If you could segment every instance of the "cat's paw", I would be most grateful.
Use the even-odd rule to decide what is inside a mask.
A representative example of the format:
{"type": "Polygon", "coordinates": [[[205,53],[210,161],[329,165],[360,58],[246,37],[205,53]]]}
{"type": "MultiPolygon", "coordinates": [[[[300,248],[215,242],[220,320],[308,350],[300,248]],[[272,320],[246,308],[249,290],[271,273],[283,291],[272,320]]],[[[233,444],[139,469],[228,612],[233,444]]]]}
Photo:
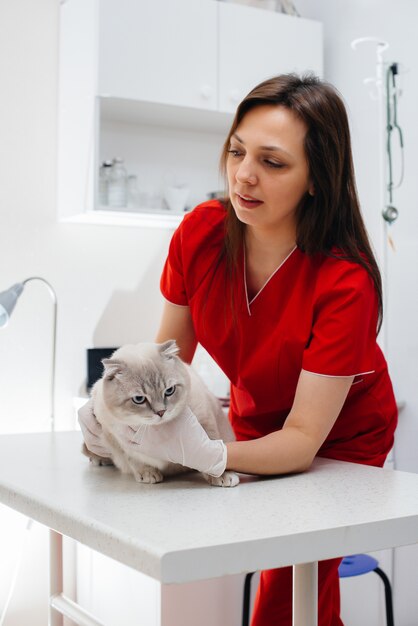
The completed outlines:
{"type": "Polygon", "coordinates": [[[163,482],[164,478],[163,474],[157,468],[147,467],[140,471],[135,471],[134,476],[136,481],[142,483],[153,484],[163,482]]]}
{"type": "Polygon", "coordinates": [[[114,465],[113,461],[111,459],[107,458],[94,457],[90,457],[90,461],[92,465],[97,466],[109,466],[114,465]]]}
{"type": "Polygon", "coordinates": [[[84,442],[81,449],[82,454],[83,454],[89,458],[90,463],[94,466],[99,466],[114,465],[112,459],[99,456],[88,450],[88,449],[84,442]]]}
{"type": "Polygon", "coordinates": [[[233,487],[239,484],[239,475],[232,471],[226,471],[219,477],[214,477],[207,474],[203,474],[208,483],[214,486],[225,487],[233,487]]]}

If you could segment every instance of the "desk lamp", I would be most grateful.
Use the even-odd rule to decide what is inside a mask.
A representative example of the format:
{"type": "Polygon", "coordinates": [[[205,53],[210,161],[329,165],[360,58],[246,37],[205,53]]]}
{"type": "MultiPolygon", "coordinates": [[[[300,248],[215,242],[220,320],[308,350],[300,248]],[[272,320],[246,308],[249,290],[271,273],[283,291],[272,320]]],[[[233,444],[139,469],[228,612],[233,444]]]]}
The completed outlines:
{"type": "Polygon", "coordinates": [[[0,328],[5,327],[8,323],[10,317],[18,299],[23,291],[25,286],[29,281],[36,280],[40,281],[46,285],[53,300],[53,328],[52,351],[51,384],[50,395],[50,422],[51,430],[54,431],[55,427],[55,417],[54,413],[55,401],[55,378],[56,356],[56,340],[57,318],[57,299],[55,291],[49,283],[45,279],[35,276],[25,279],[24,281],[15,284],[5,291],[0,292],[0,328]]]}

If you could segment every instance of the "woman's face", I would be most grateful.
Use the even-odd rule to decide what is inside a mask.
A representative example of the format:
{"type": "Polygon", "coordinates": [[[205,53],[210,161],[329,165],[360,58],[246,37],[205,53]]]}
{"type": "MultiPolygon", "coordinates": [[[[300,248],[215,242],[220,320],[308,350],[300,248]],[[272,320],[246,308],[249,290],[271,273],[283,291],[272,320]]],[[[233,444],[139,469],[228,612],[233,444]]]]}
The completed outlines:
{"type": "Polygon", "coordinates": [[[303,196],[308,192],[313,194],[313,186],[309,178],[309,170],[304,148],[306,125],[293,112],[280,105],[262,105],[249,111],[244,117],[231,138],[227,163],[227,174],[230,198],[238,219],[249,226],[265,230],[290,229],[296,234],[296,210],[303,196]]]}

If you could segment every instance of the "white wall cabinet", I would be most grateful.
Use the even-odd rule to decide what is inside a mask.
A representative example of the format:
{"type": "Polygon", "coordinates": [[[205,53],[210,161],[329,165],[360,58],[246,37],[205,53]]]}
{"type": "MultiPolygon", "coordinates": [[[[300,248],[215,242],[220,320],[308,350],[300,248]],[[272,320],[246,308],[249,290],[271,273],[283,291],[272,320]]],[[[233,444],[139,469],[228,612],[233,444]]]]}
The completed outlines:
{"type": "Polygon", "coordinates": [[[321,23],[255,8],[220,2],[219,7],[219,110],[234,112],[238,104],[253,87],[263,80],[282,73],[314,71],[320,77],[323,73],[322,28],[321,23]]]}
{"type": "Polygon", "coordinates": [[[153,185],[146,193],[161,198],[163,187],[172,181],[185,183],[191,188],[190,205],[206,199],[207,192],[222,189],[218,174],[218,159],[224,138],[237,105],[247,92],[260,81],[275,74],[293,71],[303,72],[310,70],[322,76],[322,29],[320,23],[251,7],[214,0],[70,0],[60,5],[59,142],[58,151],[58,201],[60,220],[133,225],[175,226],[182,218],[162,210],[159,204],[142,207],[141,212],[102,211],[97,201],[98,173],[100,161],[117,156],[124,157],[129,171],[138,175],[139,188],[153,185]]]}
{"type": "Polygon", "coordinates": [[[143,0],[135,2],[127,0],[101,0],[99,25],[98,90],[100,95],[230,112],[234,112],[238,103],[252,87],[265,78],[281,73],[311,70],[322,76],[321,23],[245,6],[211,0],[143,0]]]}
{"type": "Polygon", "coordinates": [[[217,109],[217,3],[212,0],[139,0],[101,0],[99,18],[98,90],[100,95],[107,95],[130,99],[209,109],[217,109]]]}

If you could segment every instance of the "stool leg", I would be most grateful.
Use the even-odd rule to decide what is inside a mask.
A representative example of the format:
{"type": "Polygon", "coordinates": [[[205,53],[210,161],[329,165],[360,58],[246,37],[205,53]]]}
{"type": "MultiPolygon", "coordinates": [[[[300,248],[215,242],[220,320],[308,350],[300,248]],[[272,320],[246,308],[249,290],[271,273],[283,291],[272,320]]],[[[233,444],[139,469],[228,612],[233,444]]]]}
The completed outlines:
{"type": "Polygon", "coordinates": [[[385,592],[386,611],[387,621],[387,626],[394,626],[393,608],[392,599],[392,594],[391,585],[389,580],[385,572],[378,567],[376,567],[374,571],[382,580],[384,584],[385,592]]]}
{"type": "Polygon", "coordinates": [[[250,612],[250,606],[251,584],[251,579],[255,572],[251,572],[246,575],[244,585],[243,608],[242,622],[242,626],[249,626],[250,612]]]}

